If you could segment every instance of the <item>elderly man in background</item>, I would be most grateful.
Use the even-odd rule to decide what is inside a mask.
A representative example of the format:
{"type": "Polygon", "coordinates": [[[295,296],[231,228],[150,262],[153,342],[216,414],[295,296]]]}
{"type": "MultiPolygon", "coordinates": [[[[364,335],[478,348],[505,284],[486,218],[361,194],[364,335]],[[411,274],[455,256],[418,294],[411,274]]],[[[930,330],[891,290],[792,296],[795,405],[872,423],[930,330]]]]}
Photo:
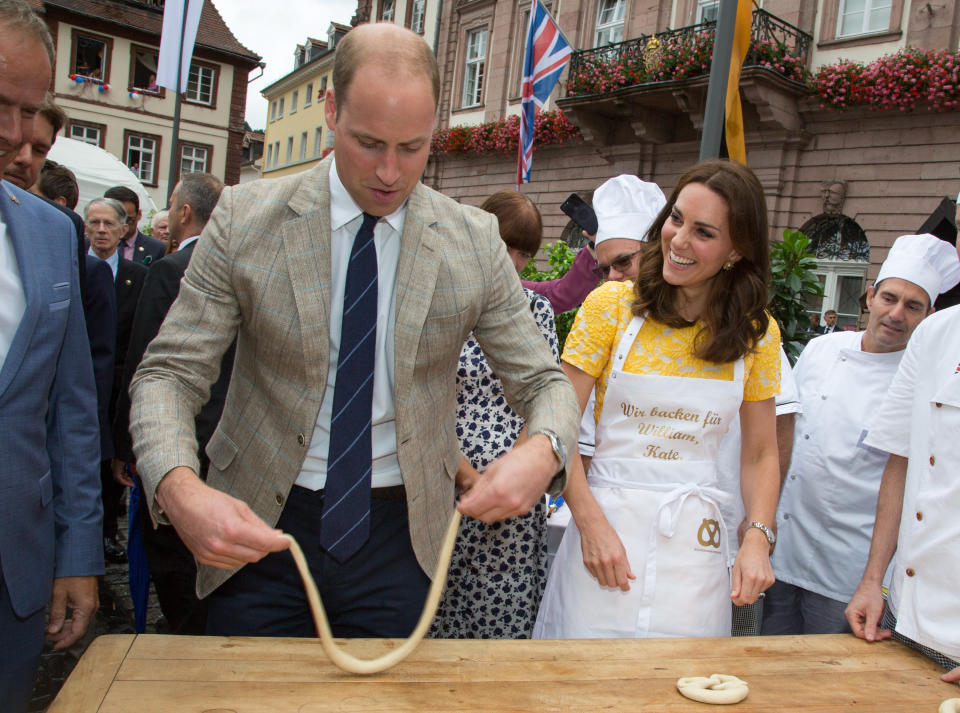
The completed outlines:
{"type": "Polygon", "coordinates": [[[168,244],[170,238],[169,215],[169,210],[160,210],[153,214],[151,218],[151,237],[168,244]]]}
{"type": "MultiPolygon", "coordinates": [[[[874,641],[892,637],[916,649],[951,670],[942,676],[943,681],[960,681],[960,556],[960,520],[957,516],[957,504],[960,500],[960,460],[956,446],[960,419],[960,305],[932,315],[917,328],[879,409],[871,420],[864,443],[868,447],[890,453],[882,477],[869,556],[860,581],[845,614],[855,636],[874,641]],[[881,586],[885,571],[896,552],[888,598],[884,604],[881,586]]],[[[947,280],[940,284],[942,292],[949,285],[947,280]]]]}
{"type": "MultiPolygon", "coordinates": [[[[97,471],[99,451],[94,380],[79,291],[75,235],[69,220],[35,196],[4,181],[0,186],[0,378],[0,416],[4,437],[0,443],[0,626],[0,707],[12,713],[22,713],[27,708],[44,639],[45,605],[51,604],[46,633],[58,650],[71,645],[84,634],[98,606],[96,575],[102,574],[101,517],[97,471]]],[[[0,0],[0,173],[8,166],[33,130],[33,121],[52,79],[53,44],[44,23],[23,0],[0,0]]]]}
{"type": "Polygon", "coordinates": [[[116,200],[122,204],[126,216],[119,249],[121,257],[138,264],[148,265],[164,256],[167,246],[164,242],[143,234],[139,229],[139,224],[143,214],[140,209],[138,193],[125,186],[116,186],[109,189],[104,193],[104,197],[116,200]]]}
{"type": "Polygon", "coordinates": [[[778,513],[779,543],[771,561],[777,581],[766,594],[762,632],[766,634],[840,633],[848,629],[844,609],[856,590],[868,553],[886,454],[860,448],[864,428],[879,406],[895,374],[913,330],[931,313],[936,296],[960,281],[960,267],[953,246],[930,235],[898,237],[867,295],[869,317],[865,332],[838,332],[814,339],[806,346],[794,370],[804,413],[797,422],[793,462],[784,485],[778,513]]]}

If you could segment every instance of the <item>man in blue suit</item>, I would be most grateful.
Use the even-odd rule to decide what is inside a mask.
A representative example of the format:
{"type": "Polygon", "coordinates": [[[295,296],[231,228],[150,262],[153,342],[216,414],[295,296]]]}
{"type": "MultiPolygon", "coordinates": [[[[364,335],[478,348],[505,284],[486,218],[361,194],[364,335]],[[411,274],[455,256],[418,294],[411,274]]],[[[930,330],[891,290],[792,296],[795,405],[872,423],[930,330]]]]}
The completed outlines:
{"type": "MultiPolygon", "coordinates": [[[[0,183],[0,428],[5,436],[0,443],[0,672],[0,706],[16,713],[26,710],[44,637],[44,607],[50,600],[50,619],[45,631],[57,649],[67,647],[83,635],[97,607],[96,575],[103,573],[99,492],[99,438],[96,414],[96,395],[78,285],[76,245],[70,221],[36,197],[5,182],[0,183]]],[[[33,118],[50,84],[53,49],[46,27],[23,0],[0,0],[0,172],[4,169],[32,129],[33,118]]]]}

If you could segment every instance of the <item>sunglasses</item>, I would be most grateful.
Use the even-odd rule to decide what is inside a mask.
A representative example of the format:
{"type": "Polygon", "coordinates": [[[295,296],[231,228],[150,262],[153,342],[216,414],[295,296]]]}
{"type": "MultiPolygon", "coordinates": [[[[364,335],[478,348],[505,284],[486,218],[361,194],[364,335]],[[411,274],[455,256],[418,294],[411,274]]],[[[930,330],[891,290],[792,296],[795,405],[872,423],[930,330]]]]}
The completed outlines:
{"type": "Polygon", "coordinates": [[[618,257],[606,265],[598,264],[594,269],[594,273],[601,278],[606,279],[612,269],[616,269],[617,271],[622,273],[628,270],[634,257],[638,255],[644,249],[642,248],[628,254],[618,257]]]}

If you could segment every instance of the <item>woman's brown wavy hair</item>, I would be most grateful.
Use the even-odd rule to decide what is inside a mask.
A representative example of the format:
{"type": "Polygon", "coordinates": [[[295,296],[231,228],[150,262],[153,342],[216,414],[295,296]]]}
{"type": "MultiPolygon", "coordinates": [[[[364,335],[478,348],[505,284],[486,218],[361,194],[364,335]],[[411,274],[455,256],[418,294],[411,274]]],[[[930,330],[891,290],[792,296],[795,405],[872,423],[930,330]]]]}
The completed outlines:
{"type": "Polygon", "coordinates": [[[663,276],[664,259],[661,242],[661,231],[682,189],[690,183],[702,183],[723,199],[728,207],[728,227],[734,247],[741,257],[730,270],[720,270],[712,280],[704,313],[700,316],[703,326],[695,338],[695,353],[699,358],[716,363],[732,362],[751,352],[767,330],[768,318],[766,310],[770,277],[767,211],[762,186],[752,171],[741,164],[727,160],[708,160],[695,165],[682,175],[650,230],[650,239],[642,254],[632,310],[635,315],[645,314],[672,327],[687,327],[693,324],[680,315],[678,308],[678,288],[667,283],[663,276]]]}

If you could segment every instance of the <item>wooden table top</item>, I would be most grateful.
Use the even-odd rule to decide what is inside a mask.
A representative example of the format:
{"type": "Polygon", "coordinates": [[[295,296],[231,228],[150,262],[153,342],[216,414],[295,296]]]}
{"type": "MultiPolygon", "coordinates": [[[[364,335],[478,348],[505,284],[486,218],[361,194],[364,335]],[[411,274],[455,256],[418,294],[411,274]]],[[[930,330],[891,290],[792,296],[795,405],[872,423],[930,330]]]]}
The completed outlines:
{"type": "MultiPolygon", "coordinates": [[[[941,682],[938,665],[895,641],[868,644],[849,635],[688,639],[525,641],[425,640],[407,660],[385,672],[371,676],[348,675],[331,665],[316,640],[292,639],[110,635],[94,640],[50,708],[48,713],[253,713],[337,711],[499,713],[708,711],[711,707],[683,698],[674,687],[679,677],[720,673],[737,675],[750,684],[747,700],[720,710],[741,711],[829,712],[851,709],[889,713],[935,713],[942,700],[960,695],[957,685],[941,682]]],[[[370,659],[399,644],[398,640],[353,640],[342,644],[353,654],[370,659]]]]}

